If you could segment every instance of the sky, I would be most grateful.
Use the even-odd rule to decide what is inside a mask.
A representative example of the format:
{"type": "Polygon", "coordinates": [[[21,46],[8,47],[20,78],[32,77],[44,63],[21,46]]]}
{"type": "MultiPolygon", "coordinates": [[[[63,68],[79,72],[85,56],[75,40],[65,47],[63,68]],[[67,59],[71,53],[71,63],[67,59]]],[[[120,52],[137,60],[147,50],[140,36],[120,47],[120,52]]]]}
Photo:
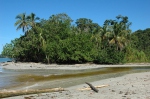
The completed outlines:
{"type": "Polygon", "coordinates": [[[116,19],[117,14],[118,15],[127,16],[132,24],[130,28],[133,32],[140,29],[143,30],[147,28],[150,28],[150,0],[0,0],[0,53],[2,52],[3,48],[3,46],[7,43],[9,43],[16,38],[18,38],[22,35],[24,35],[22,31],[22,30],[17,31],[15,26],[14,25],[14,24],[17,20],[15,18],[18,14],[25,13],[28,15],[33,12],[34,13],[39,17],[42,19],[42,18],[47,19],[53,14],[66,13],[71,19],[75,21],[80,18],[87,18],[93,20],[94,23],[98,23],[101,27],[102,26],[105,20],[108,19],[116,19]]]}

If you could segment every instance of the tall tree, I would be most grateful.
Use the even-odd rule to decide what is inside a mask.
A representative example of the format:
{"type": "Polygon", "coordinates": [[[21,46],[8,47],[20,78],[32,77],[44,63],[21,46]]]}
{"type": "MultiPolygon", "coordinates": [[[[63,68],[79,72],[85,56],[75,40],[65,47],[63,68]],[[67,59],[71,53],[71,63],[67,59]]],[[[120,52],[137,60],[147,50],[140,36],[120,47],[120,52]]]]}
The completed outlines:
{"type": "Polygon", "coordinates": [[[81,18],[77,19],[75,23],[76,23],[78,28],[78,29],[82,32],[80,33],[85,32],[88,33],[86,32],[93,33],[97,32],[100,26],[96,23],[92,23],[94,22],[90,19],[84,18],[81,18]]]}
{"type": "Polygon", "coordinates": [[[128,17],[119,15],[120,16],[115,17],[118,19],[116,20],[107,20],[105,21],[105,25],[106,25],[109,31],[111,31],[111,34],[109,36],[109,44],[115,44],[117,46],[117,50],[121,50],[123,49],[126,44],[127,46],[127,44],[131,31],[129,28],[129,26],[132,24],[128,21],[128,17]]]}
{"type": "Polygon", "coordinates": [[[27,15],[27,20],[31,28],[35,28],[38,23],[37,21],[41,20],[40,19],[39,17],[35,17],[37,16],[33,13],[31,13],[28,17],[27,15]]]}
{"type": "Polygon", "coordinates": [[[16,16],[17,21],[15,22],[15,26],[17,26],[17,30],[22,29],[22,30],[25,34],[28,30],[29,28],[28,20],[27,22],[27,17],[25,13],[23,13],[16,16]]]}

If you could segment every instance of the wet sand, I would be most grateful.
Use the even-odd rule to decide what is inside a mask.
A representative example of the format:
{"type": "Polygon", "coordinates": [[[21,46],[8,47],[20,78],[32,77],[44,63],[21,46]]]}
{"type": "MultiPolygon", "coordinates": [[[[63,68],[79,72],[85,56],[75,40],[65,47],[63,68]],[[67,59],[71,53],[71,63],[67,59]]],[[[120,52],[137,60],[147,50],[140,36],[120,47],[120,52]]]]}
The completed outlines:
{"type": "MultiPolygon", "coordinates": [[[[150,72],[146,71],[148,72],[137,73],[129,74],[119,77],[115,77],[102,80],[97,79],[96,81],[90,81],[91,84],[95,86],[104,85],[109,85],[108,87],[98,88],[99,92],[97,93],[91,90],[85,90],[83,91],[77,89],[88,87],[88,85],[86,84],[80,84],[78,85],[65,88],[66,91],[55,92],[49,93],[45,93],[28,95],[24,95],[6,98],[5,99],[29,99],[150,99],[150,72]]],[[[83,69],[107,67],[119,67],[140,66],[150,66],[150,64],[148,63],[133,64],[115,65],[103,65],[89,64],[85,64],[67,65],[61,65],[53,64],[49,65],[37,63],[17,63],[8,62],[10,63],[5,63],[1,64],[3,68],[10,69],[63,69],[67,70],[83,69]]]]}
{"type": "Polygon", "coordinates": [[[91,84],[95,86],[104,85],[109,85],[109,86],[101,88],[98,88],[99,92],[97,93],[91,90],[87,90],[81,91],[77,89],[88,87],[88,85],[84,84],[79,85],[70,87],[69,88],[65,88],[66,91],[55,92],[49,93],[43,93],[39,94],[25,95],[13,97],[5,98],[6,99],[26,99],[24,98],[33,99],[150,99],[150,72],[145,72],[143,73],[137,73],[125,75],[121,77],[111,78],[103,80],[99,80],[94,82],[90,82],[91,84]]]}

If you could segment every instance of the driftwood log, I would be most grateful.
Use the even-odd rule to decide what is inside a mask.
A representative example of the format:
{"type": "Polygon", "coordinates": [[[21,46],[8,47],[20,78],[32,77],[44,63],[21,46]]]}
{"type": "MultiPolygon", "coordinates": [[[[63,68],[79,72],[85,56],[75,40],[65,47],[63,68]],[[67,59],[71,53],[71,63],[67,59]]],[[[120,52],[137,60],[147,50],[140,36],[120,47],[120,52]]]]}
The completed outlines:
{"type": "Polygon", "coordinates": [[[99,90],[91,84],[87,82],[84,82],[88,85],[89,85],[92,90],[98,93],[99,90]]]}
{"type": "Polygon", "coordinates": [[[53,88],[51,89],[41,89],[37,90],[39,89],[35,90],[20,90],[14,91],[16,90],[7,91],[9,90],[1,91],[0,92],[0,98],[3,98],[15,96],[24,95],[35,94],[48,92],[52,92],[65,91],[64,88],[53,88]]]}
{"type": "MultiPolygon", "coordinates": [[[[100,85],[98,86],[93,86],[96,88],[108,87],[110,85],[100,85]]],[[[91,90],[91,87],[88,87],[84,88],[77,89],[82,91],[87,90],[91,90]]]]}

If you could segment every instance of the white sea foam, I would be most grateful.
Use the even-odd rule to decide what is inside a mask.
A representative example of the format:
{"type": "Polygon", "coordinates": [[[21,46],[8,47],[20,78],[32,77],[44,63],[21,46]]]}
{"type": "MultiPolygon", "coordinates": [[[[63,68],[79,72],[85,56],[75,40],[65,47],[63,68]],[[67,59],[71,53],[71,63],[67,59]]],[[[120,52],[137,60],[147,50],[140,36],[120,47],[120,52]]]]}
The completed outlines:
{"type": "Polygon", "coordinates": [[[27,89],[37,86],[38,86],[37,82],[36,84],[25,87],[27,89]]]}

